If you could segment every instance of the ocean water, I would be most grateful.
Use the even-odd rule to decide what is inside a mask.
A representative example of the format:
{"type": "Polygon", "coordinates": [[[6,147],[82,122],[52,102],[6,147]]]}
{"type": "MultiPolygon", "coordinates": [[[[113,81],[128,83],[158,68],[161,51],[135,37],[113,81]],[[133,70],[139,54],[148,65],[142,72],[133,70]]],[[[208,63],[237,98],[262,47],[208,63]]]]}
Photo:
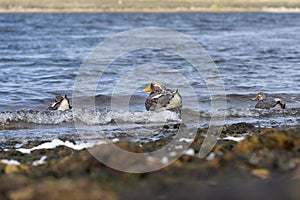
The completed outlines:
{"type": "MultiPolygon", "coordinates": [[[[300,121],[300,14],[287,13],[167,13],[144,14],[140,13],[116,13],[92,14],[0,14],[0,139],[2,143],[12,139],[24,142],[30,140],[48,140],[67,136],[76,139],[96,140],[106,138],[148,142],[174,134],[162,128],[165,124],[181,122],[180,117],[170,112],[155,113],[145,111],[144,102],[148,94],[141,91],[153,80],[159,79],[173,89],[178,89],[183,97],[183,110],[187,115],[192,129],[199,127],[208,127],[213,114],[225,112],[226,117],[225,124],[244,122],[263,127],[291,128],[299,127],[300,121]],[[91,100],[95,98],[95,109],[92,104],[79,109],[80,116],[75,118],[72,111],[47,111],[47,107],[52,104],[56,95],[67,95],[72,100],[75,81],[81,67],[93,50],[101,43],[121,32],[143,27],[159,27],[176,31],[194,40],[202,46],[215,64],[224,84],[226,99],[226,110],[212,110],[211,102],[212,96],[206,84],[207,80],[197,73],[191,64],[181,57],[159,49],[146,48],[124,53],[114,60],[104,72],[96,64],[87,72],[85,81],[89,84],[90,78],[102,72],[91,100]],[[261,91],[265,92],[270,96],[284,98],[288,107],[284,110],[259,110],[254,108],[255,102],[249,100],[261,91]],[[78,134],[79,125],[74,126],[75,121],[91,128],[83,135],[78,134]],[[117,108],[111,109],[112,99],[117,101],[117,108]]],[[[115,44],[114,48],[130,46],[132,40],[127,43],[115,44]]],[[[188,47],[184,47],[192,56],[194,51],[188,47]]]]}

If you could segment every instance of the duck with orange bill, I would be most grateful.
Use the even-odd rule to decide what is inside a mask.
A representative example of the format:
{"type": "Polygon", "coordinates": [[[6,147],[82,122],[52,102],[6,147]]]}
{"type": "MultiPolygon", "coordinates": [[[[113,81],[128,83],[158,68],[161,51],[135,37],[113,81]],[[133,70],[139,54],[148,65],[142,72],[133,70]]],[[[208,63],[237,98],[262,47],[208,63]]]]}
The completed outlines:
{"type": "Polygon", "coordinates": [[[145,104],[146,110],[151,111],[156,111],[169,110],[177,112],[180,112],[180,110],[182,106],[182,98],[177,89],[176,91],[166,88],[166,86],[158,81],[153,81],[142,91],[151,93],[149,95],[145,102],[145,104]]]}

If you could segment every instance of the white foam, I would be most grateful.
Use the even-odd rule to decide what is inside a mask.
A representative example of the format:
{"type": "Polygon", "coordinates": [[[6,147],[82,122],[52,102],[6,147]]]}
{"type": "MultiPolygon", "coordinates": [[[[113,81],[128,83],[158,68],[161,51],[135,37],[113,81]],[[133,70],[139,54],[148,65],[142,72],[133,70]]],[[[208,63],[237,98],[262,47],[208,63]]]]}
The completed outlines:
{"type": "Polygon", "coordinates": [[[21,111],[13,112],[1,112],[0,115],[0,123],[3,124],[7,124],[11,122],[17,122],[21,121],[26,122],[40,124],[57,124],[65,122],[72,122],[73,120],[73,116],[72,111],[58,112],[45,111],[27,110],[19,110],[21,111]]]}
{"type": "Polygon", "coordinates": [[[169,160],[168,157],[163,157],[161,161],[162,164],[168,164],[169,160]]]}
{"type": "Polygon", "coordinates": [[[107,124],[111,122],[112,121],[118,122],[139,123],[149,123],[166,122],[173,121],[180,122],[180,116],[177,114],[168,110],[159,112],[141,111],[131,111],[123,110],[105,111],[101,111],[97,110],[96,112],[92,110],[84,109],[80,109],[78,110],[74,110],[76,120],[78,120],[88,125],[107,124]]]}
{"type": "Polygon", "coordinates": [[[111,111],[103,110],[79,109],[71,109],[73,110],[59,111],[48,111],[26,110],[22,110],[15,112],[0,112],[0,124],[8,124],[12,122],[25,122],[39,124],[58,124],[68,122],[80,121],[88,125],[108,124],[112,121],[120,122],[141,123],[147,123],[166,122],[173,121],[180,122],[180,115],[167,110],[159,112],[141,111],[115,110],[111,111]]]}
{"type": "Polygon", "coordinates": [[[192,143],[194,140],[194,138],[181,138],[180,137],[179,142],[183,142],[192,143]]]}
{"type": "Polygon", "coordinates": [[[174,147],[176,148],[174,149],[178,150],[183,149],[183,145],[179,145],[174,147]]]}
{"type": "Polygon", "coordinates": [[[26,154],[32,153],[30,152],[34,150],[47,149],[53,149],[59,146],[65,146],[71,148],[75,150],[81,150],[85,148],[90,148],[94,146],[95,145],[108,143],[105,141],[100,141],[96,143],[87,143],[75,144],[69,141],[64,141],[57,139],[55,139],[50,142],[47,142],[40,145],[32,148],[30,149],[20,148],[16,150],[23,153],[28,153],[26,154]]]}
{"type": "Polygon", "coordinates": [[[112,141],[114,143],[119,142],[121,140],[118,138],[113,138],[112,141]]]}
{"type": "Polygon", "coordinates": [[[40,160],[33,161],[32,165],[35,166],[41,165],[47,163],[45,161],[47,157],[48,156],[42,156],[40,159],[40,160]]]}
{"type": "Polygon", "coordinates": [[[155,160],[152,156],[148,156],[146,159],[148,160],[146,161],[153,162],[155,160]]]}
{"type": "Polygon", "coordinates": [[[178,155],[177,154],[175,151],[171,151],[169,154],[170,157],[174,157],[178,155]]]}
{"type": "Polygon", "coordinates": [[[120,122],[142,123],[152,123],[161,122],[176,121],[180,121],[180,119],[179,115],[173,112],[169,111],[168,110],[159,112],[143,111],[133,111],[135,112],[130,111],[126,111],[122,110],[124,111],[114,111],[112,116],[115,121],[120,122]]]}
{"type": "Polygon", "coordinates": [[[212,152],[211,153],[210,152],[206,158],[206,160],[210,161],[215,159],[215,154],[216,153],[212,152]]]}
{"type": "Polygon", "coordinates": [[[184,152],[184,155],[193,156],[195,155],[195,153],[194,149],[190,148],[188,149],[184,152]]]}
{"type": "Polygon", "coordinates": [[[20,165],[20,162],[19,162],[15,160],[1,159],[3,160],[0,160],[1,163],[8,165],[20,165]]]}
{"type": "Polygon", "coordinates": [[[238,137],[228,136],[224,138],[220,138],[220,139],[225,140],[231,140],[237,142],[239,142],[245,139],[245,137],[244,136],[238,137]]]}

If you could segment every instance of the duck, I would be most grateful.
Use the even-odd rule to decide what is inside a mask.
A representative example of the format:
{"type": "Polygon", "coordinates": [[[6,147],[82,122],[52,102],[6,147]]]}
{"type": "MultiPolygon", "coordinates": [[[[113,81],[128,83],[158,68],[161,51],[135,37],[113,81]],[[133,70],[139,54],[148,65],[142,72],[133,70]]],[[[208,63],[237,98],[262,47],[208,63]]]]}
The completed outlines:
{"type": "Polygon", "coordinates": [[[254,101],[258,101],[256,105],[255,104],[255,108],[266,109],[285,109],[286,105],[284,101],[280,98],[268,98],[266,94],[264,92],[260,92],[253,98],[251,99],[254,101]]]}
{"type": "Polygon", "coordinates": [[[177,89],[176,91],[167,88],[165,85],[158,81],[152,81],[147,87],[143,89],[143,92],[150,92],[149,96],[148,97],[145,102],[145,106],[147,111],[157,111],[168,110],[172,111],[179,112],[182,106],[182,98],[177,89]]]}
{"type": "Polygon", "coordinates": [[[66,94],[63,98],[61,95],[57,95],[55,99],[55,101],[52,105],[48,107],[48,110],[62,110],[62,111],[71,109],[73,107],[70,104],[70,102],[66,94]]]}

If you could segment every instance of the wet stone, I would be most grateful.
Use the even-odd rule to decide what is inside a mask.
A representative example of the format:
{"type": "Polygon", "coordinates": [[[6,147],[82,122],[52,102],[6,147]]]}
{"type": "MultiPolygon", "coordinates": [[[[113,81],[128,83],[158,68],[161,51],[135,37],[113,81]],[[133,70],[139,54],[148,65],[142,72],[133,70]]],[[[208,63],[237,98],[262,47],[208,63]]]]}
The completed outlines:
{"type": "MultiPolygon", "coordinates": [[[[240,142],[225,140],[218,140],[212,151],[209,159],[202,159],[197,156],[206,135],[206,129],[199,130],[192,144],[188,147],[195,155],[182,155],[178,160],[158,171],[140,174],[133,174],[121,172],[106,166],[95,158],[91,153],[95,152],[102,156],[110,156],[111,150],[107,145],[99,145],[87,150],[74,150],[65,146],[61,146],[51,149],[34,150],[29,154],[24,154],[14,150],[0,152],[0,159],[10,159],[18,161],[20,165],[13,166],[0,163],[0,199],[18,199],[22,197],[29,199],[55,199],[59,198],[68,199],[75,199],[79,197],[86,199],[96,199],[100,197],[106,199],[146,199],[171,198],[175,199],[191,193],[197,197],[203,197],[209,194],[217,194],[224,191],[224,187],[229,185],[233,188],[245,186],[243,191],[252,193],[253,188],[265,187],[263,180],[272,183],[277,181],[289,184],[278,184],[281,191],[285,191],[280,199],[289,199],[289,195],[300,196],[298,191],[293,189],[297,185],[291,185],[291,179],[299,181],[300,151],[300,135],[298,130],[256,129],[243,123],[239,132],[252,129],[253,133],[240,142]],[[33,161],[38,160],[43,156],[48,156],[44,165],[32,166],[33,161]]],[[[159,140],[143,144],[123,141],[115,143],[118,147],[127,151],[139,153],[144,152],[150,152],[160,148],[169,143],[171,138],[163,138],[159,140]]],[[[122,157],[107,157],[110,161],[120,163],[133,164],[134,160],[128,158],[124,161],[122,157]]],[[[163,161],[161,159],[140,161],[153,165],[163,161]]],[[[239,128],[230,127],[225,134],[231,134],[239,128]]]]}
{"type": "Polygon", "coordinates": [[[254,126],[254,125],[248,123],[242,122],[243,123],[238,123],[234,124],[227,126],[229,125],[224,126],[223,130],[222,131],[222,135],[241,135],[246,133],[250,134],[256,132],[257,130],[254,126]]]}

